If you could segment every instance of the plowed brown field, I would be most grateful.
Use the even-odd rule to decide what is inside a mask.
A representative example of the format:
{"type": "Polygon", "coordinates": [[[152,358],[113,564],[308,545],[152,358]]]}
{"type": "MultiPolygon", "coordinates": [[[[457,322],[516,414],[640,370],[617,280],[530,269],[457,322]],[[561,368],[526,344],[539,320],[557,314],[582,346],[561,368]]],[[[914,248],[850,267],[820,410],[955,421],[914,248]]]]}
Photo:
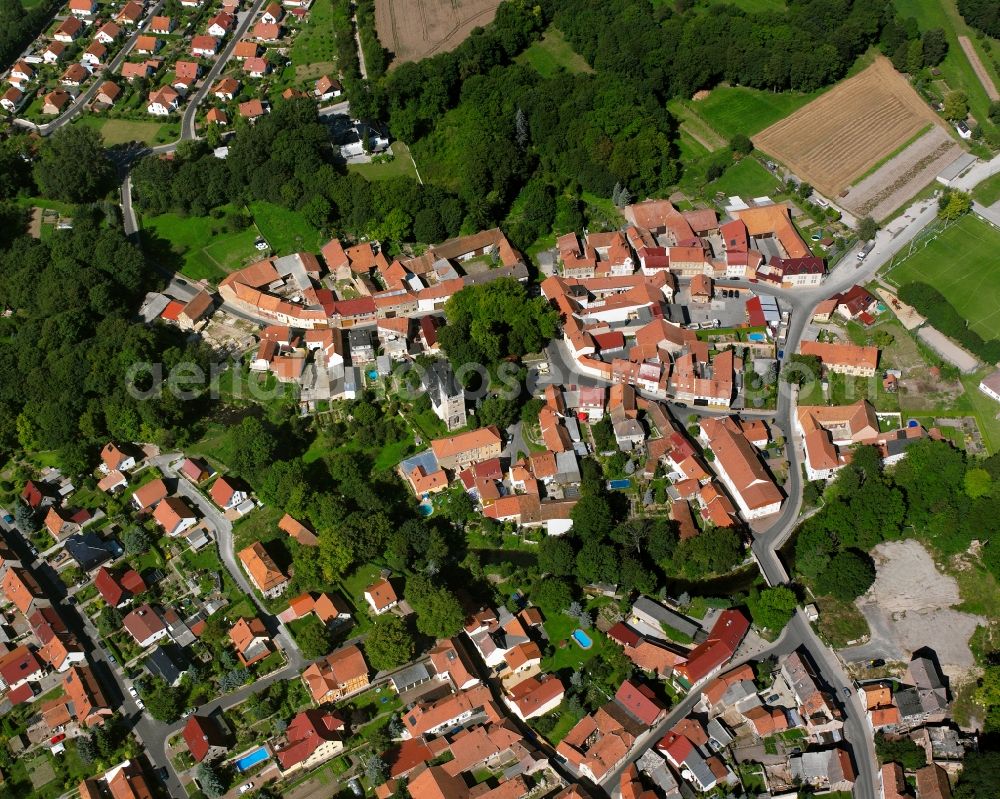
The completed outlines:
{"type": "Polygon", "coordinates": [[[796,112],[752,137],[755,146],[781,161],[824,195],[835,198],[856,179],[906,143],[931,122],[946,129],[942,121],[885,58],[879,56],[873,64],[854,77],[843,82],[796,112]]]}
{"type": "Polygon", "coordinates": [[[393,55],[393,64],[416,60],[455,48],[466,38],[473,28],[486,25],[493,20],[501,0],[376,0],[376,26],[379,40],[393,55]]]}

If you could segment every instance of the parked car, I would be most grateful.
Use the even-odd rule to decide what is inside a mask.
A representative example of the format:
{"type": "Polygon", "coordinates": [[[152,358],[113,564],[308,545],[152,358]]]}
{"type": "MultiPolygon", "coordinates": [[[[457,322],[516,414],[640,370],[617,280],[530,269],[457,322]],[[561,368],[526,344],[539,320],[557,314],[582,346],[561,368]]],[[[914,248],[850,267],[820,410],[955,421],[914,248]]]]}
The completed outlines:
{"type": "Polygon", "coordinates": [[[845,697],[846,698],[850,699],[852,695],[852,692],[850,688],[851,687],[846,687],[846,686],[842,688],[843,693],[845,697]]]}
{"type": "Polygon", "coordinates": [[[135,702],[139,710],[142,711],[146,708],[141,698],[136,697],[135,702]]]}
{"type": "Polygon", "coordinates": [[[131,697],[134,698],[138,698],[138,693],[135,687],[133,686],[129,686],[128,691],[131,697]]]}
{"type": "Polygon", "coordinates": [[[240,795],[246,793],[252,789],[255,784],[251,781],[240,786],[239,791],[240,795]]]}

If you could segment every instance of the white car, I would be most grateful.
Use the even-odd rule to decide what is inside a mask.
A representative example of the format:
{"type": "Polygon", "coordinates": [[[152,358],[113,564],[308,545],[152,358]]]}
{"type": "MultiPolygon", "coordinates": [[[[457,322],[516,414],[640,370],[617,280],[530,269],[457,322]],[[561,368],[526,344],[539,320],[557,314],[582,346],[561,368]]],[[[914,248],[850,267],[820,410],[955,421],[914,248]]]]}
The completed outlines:
{"type": "Polygon", "coordinates": [[[129,686],[128,691],[131,697],[136,698],[138,698],[138,694],[136,688],[133,686],[129,686]]]}
{"type": "Polygon", "coordinates": [[[137,706],[140,711],[144,710],[145,706],[142,700],[142,699],[137,697],[136,699],[135,697],[135,702],[137,706]]]}
{"type": "Polygon", "coordinates": [[[242,794],[246,793],[252,789],[254,785],[253,781],[248,783],[241,785],[239,789],[239,793],[242,794]]]}

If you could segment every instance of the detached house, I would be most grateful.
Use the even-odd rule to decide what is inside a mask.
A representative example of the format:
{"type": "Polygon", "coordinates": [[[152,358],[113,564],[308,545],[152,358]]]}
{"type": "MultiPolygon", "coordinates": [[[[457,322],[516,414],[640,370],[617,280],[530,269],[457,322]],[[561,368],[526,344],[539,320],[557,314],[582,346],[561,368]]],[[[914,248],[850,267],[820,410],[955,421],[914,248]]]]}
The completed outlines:
{"type": "Polygon", "coordinates": [[[112,44],[121,33],[121,28],[113,22],[107,22],[99,29],[95,37],[96,41],[106,45],[112,44]]]}
{"type": "Polygon", "coordinates": [[[239,82],[233,78],[229,77],[224,77],[215,84],[211,91],[219,100],[228,101],[233,100],[240,87],[239,82]]]}
{"type": "Polygon", "coordinates": [[[65,86],[78,87],[90,77],[90,73],[85,66],[80,63],[75,63],[68,66],[59,79],[60,83],[65,86]]]}
{"type": "Polygon", "coordinates": [[[13,86],[9,87],[0,100],[0,106],[10,113],[14,113],[20,105],[24,96],[21,90],[13,86]]]}
{"type": "Polygon", "coordinates": [[[212,486],[209,492],[212,499],[222,510],[229,510],[237,507],[249,498],[249,493],[235,480],[231,478],[219,477],[212,486]]]}
{"type": "Polygon", "coordinates": [[[286,589],[288,585],[288,578],[278,567],[271,556],[260,542],[255,543],[239,552],[239,557],[251,581],[264,597],[273,599],[281,595],[286,589]]]}
{"type": "Polygon", "coordinates": [[[184,500],[178,497],[168,497],[158,504],[153,514],[154,518],[168,536],[174,537],[193,527],[197,522],[197,516],[184,500]]]}
{"type": "Polygon", "coordinates": [[[33,79],[36,71],[26,61],[20,60],[13,65],[9,74],[9,80],[13,83],[25,83],[33,79]]]}
{"type": "Polygon", "coordinates": [[[314,92],[315,96],[321,101],[325,101],[339,97],[342,93],[342,84],[337,80],[326,75],[324,75],[316,81],[314,92]]]}
{"type": "Polygon", "coordinates": [[[267,657],[271,651],[271,640],[263,623],[259,618],[248,619],[241,616],[230,630],[229,635],[231,641],[243,666],[249,666],[267,657]]]}
{"type": "Polygon", "coordinates": [[[140,606],[125,616],[122,621],[124,628],[129,632],[140,647],[145,648],[168,635],[167,625],[155,609],[147,603],[140,606]]]}
{"type": "Polygon", "coordinates": [[[105,61],[107,53],[107,47],[102,43],[95,40],[88,47],[81,57],[81,63],[93,68],[101,65],[105,61]]]}
{"type": "Polygon", "coordinates": [[[113,442],[109,442],[102,450],[101,454],[102,464],[100,468],[103,473],[107,474],[113,471],[127,472],[135,468],[137,464],[134,457],[120,448],[113,442]]]}
{"type": "Polygon", "coordinates": [[[132,497],[132,502],[136,509],[141,511],[150,510],[158,503],[162,500],[167,497],[169,493],[163,479],[156,479],[136,490],[132,497]]]}
{"type": "Polygon", "coordinates": [[[136,26],[143,15],[144,11],[143,4],[134,0],[130,0],[122,9],[115,18],[115,21],[128,26],[136,26]]]}
{"type": "Polygon", "coordinates": [[[207,28],[208,35],[213,37],[222,38],[226,36],[232,29],[236,19],[231,15],[225,12],[221,12],[209,21],[207,28]]]}
{"type": "Polygon", "coordinates": [[[51,65],[57,63],[63,56],[65,52],[65,44],[59,41],[53,41],[48,44],[42,55],[44,63],[51,65]]]}
{"type": "Polygon", "coordinates": [[[162,41],[154,36],[146,35],[137,37],[134,49],[136,53],[144,55],[152,55],[156,53],[162,45],[162,41]]]}
{"type": "Polygon", "coordinates": [[[227,740],[215,720],[210,717],[198,715],[192,715],[188,720],[183,730],[183,736],[191,755],[197,763],[215,759],[224,756],[228,751],[227,740]]]}
{"type": "Polygon", "coordinates": [[[344,721],[332,712],[315,709],[308,709],[297,714],[289,724],[285,732],[285,742],[274,750],[283,774],[288,774],[296,770],[312,768],[338,755],[344,748],[342,733],[345,727],[344,721]]]}
{"type": "Polygon", "coordinates": [[[53,115],[61,113],[64,108],[71,101],[72,97],[65,91],[61,89],[57,89],[45,95],[43,103],[42,113],[48,115],[53,115]]]}
{"type": "Polygon", "coordinates": [[[243,67],[244,71],[250,78],[258,79],[263,77],[270,72],[271,66],[265,57],[255,57],[253,58],[247,58],[244,62],[243,67]]]}
{"type": "Polygon", "coordinates": [[[174,65],[174,79],[172,83],[173,87],[179,91],[185,93],[193,87],[200,73],[200,66],[197,62],[184,60],[178,60],[174,65]]]}
{"type": "Polygon", "coordinates": [[[382,579],[367,588],[364,593],[364,597],[376,615],[380,615],[397,606],[399,602],[399,598],[389,579],[382,579]]]}
{"type": "Polygon", "coordinates": [[[69,0],[68,7],[71,14],[76,17],[85,18],[94,15],[97,9],[97,4],[96,0],[69,0]]]}
{"type": "Polygon", "coordinates": [[[281,22],[284,17],[284,11],[279,3],[275,2],[271,2],[265,9],[260,18],[262,22],[270,24],[276,24],[281,22]]]}
{"type": "Polygon", "coordinates": [[[191,40],[191,51],[193,55],[201,57],[213,57],[217,54],[219,45],[218,39],[211,35],[196,35],[191,40]]]}
{"type": "Polygon", "coordinates": [[[76,40],[83,30],[83,23],[77,17],[67,17],[56,30],[53,35],[54,40],[65,44],[69,44],[76,40]]]}
{"type": "Polygon", "coordinates": [[[168,16],[154,16],[150,22],[148,30],[153,34],[157,34],[166,35],[172,33],[175,27],[174,20],[168,16]]]}
{"type": "Polygon", "coordinates": [[[153,115],[162,116],[166,116],[178,109],[179,105],[180,96],[176,89],[169,85],[166,85],[149,94],[149,102],[147,106],[147,112],[153,115]]]}
{"type": "Polygon", "coordinates": [[[340,649],[309,666],[302,674],[302,679],[315,704],[335,701],[362,690],[369,685],[368,666],[360,649],[354,644],[340,649]]]}

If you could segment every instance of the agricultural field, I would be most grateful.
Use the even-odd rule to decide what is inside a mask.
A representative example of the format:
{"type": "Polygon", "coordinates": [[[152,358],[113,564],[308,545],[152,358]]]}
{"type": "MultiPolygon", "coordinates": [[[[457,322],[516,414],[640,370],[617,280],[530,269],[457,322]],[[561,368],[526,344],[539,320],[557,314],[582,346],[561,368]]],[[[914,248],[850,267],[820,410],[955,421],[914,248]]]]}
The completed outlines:
{"type": "Polygon", "coordinates": [[[907,142],[929,123],[944,125],[887,59],[880,57],[859,74],[841,83],[796,112],[753,137],[755,146],[781,161],[827,196],[836,197],[856,179],[907,142]]]}
{"type": "Polygon", "coordinates": [[[583,57],[576,53],[558,29],[550,27],[544,34],[541,40],[534,42],[521,54],[517,57],[516,61],[532,66],[542,77],[551,77],[562,69],[571,73],[592,72],[592,68],[587,63],[583,57]]]}
{"type": "Polygon", "coordinates": [[[473,28],[487,25],[493,18],[501,0],[376,0],[376,27],[379,40],[393,55],[393,64],[419,60],[437,53],[452,50],[466,38],[473,28]]]}
{"type": "Polygon", "coordinates": [[[970,327],[986,339],[995,338],[1000,330],[1000,261],[995,257],[1000,245],[1000,232],[976,216],[968,214],[905,260],[891,266],[883,276],[896,287],[911,282],[925,282],[936,287],[968,322],[970,327]]]}

